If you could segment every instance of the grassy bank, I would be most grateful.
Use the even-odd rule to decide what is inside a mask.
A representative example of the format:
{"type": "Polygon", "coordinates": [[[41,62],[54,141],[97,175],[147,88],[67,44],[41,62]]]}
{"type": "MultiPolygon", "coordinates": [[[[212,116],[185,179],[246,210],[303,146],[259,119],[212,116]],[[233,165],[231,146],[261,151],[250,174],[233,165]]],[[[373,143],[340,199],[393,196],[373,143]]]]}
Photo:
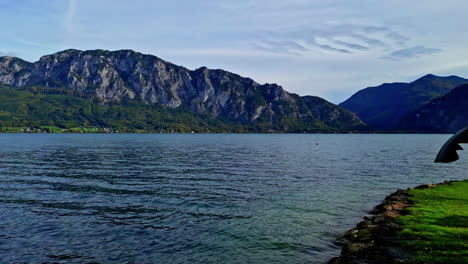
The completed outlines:
{"type": "Polygon", "coordinates": [[[401,216],[396,220],[401,225],[402,229],[399,234],[404,240],[403,245],[416,253],[416,257],[410,263],[468,263],[468,180],[439,185],[432,188],[422,189],[413,189],[409,190],[409,201],[414,205],[408,208],[409,214],[401,216]]]}
{"type": "Polygon", "coordinates": [[[434,185],[422,185],[412,189],[399,190],[389,195],[370,213],[374,216],[368,216],[355,227],[347,232],[341,237],[337,239],[336,243],[343,246],[340,256],[330,260],[329,264],[353,264],[357,263],[380,264],[409,263],[413,264],[456,263],[468,263],[468,180],[457,182],[450,182],[434,185]]]}

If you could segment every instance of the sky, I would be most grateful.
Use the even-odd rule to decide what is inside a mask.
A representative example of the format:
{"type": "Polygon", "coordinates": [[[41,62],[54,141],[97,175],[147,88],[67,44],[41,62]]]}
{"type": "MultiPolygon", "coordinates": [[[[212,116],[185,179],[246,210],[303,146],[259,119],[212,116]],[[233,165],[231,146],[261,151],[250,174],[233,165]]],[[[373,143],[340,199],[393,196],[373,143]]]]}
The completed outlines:
{"type": "Polygon", "coordinates": [[[468,9],[468,0],[394,0],[390,1],[370,0],[181,0],[164,1],[156,0],[0,0],[1,31],[0,56],[15,56],[33,62],[42,56],[71,48],[83,50],[96,49],[114,50],[129,49],[157,56],[167,61],[192,69],[204,66],[215,69],[224,69],[253,79],[260,83],[278,83],[287,91],[299,94],[320,96],[334,103],[342,102],[358,90],[386,82],[408,82],[430,73],[443,76],[454,75],[468,78],[468,21],[466,13],[468,9]]]}

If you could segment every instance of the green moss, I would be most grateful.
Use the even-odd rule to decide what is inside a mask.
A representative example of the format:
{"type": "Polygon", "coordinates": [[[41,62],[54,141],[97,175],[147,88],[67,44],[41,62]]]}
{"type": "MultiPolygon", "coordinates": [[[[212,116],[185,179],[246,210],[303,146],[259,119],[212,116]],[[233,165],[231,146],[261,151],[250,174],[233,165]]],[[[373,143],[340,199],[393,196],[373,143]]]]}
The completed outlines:
{"type": "Polygon", "coordinates": [[[410,214],[398,218],[399,223],[401,223],[403,228],[399,235],[408,242],[403,243],[417,254],[415,258],[411,263],[468,263],[468,180],[460,182],[455,182],[426,189],[415,189],[410,191],[411,198],[410,199],[415,205],[409,208],[410,214]]]}

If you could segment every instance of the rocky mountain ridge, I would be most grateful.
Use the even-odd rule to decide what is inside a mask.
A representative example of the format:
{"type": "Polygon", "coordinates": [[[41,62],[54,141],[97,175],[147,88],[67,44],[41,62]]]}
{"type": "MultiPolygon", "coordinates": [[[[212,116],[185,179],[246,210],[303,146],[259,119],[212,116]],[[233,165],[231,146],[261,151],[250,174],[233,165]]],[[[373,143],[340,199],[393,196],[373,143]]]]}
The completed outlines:
{"type": "Polygon", "coordinates": [[[109,51],[103,50],[81,51],[72,49],[41,57],[39,61],[32,63],[13,57],[0,57],[0,84],[21,88],[33,87],[35,86],[60,89],[64,89],[82,97],[96,97],[103,103],[116,103],[130,100],[152,105],[159,105],[172,108],[186,107],[197,114],[203,114],[240,122],[260,122],[287,126],[291,123],[300,124],[306,129],[314,127],[352,129],[365,127],[364,123],[351,112],[322,100],[310,100],[287,92],[278,84],[260,84],[249,78],[245,78],[223,70],[213,70],[203,67],[193,71],[165,61],[155,56],[143,54],[130,50],[109,51]]]}

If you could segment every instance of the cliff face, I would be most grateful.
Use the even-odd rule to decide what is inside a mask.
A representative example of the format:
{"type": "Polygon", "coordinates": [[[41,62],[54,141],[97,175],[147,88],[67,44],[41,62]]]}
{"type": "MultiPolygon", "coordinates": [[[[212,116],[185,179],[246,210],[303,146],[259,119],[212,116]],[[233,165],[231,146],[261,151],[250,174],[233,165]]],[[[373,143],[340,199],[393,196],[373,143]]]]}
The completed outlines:
{"type": "Polygon", "coordinates": [[[400,127],[403,129],[418,131],[430,132],[453,133],[463,128],[468,126],[468,108],[466,104],[468,97],[468,84],[457,87],[442,97],[437,98],[403,118],[400,127]]]}
{"type": "MultiPolygon", "coordinates": [[[[75,94],[85,97],[89,96],[99,98],[103,103],[118,102],[125,100],[133,100],[149,104],[157,104],[173,108],[184,106],[195,112],[242,122],[254,122],[258,120],[270,122],[287,119],[312,119],[323,125],[320,119],[321,115],[312,109],[310,103],[306,104],[301,97],[287,92],[280,86],[275,84],[259,84],[252,80],[223,70],[211,70],[204,67],[192,71],[165,61],[155,56],[142,54],[129,50],[111,51],[97,50],[89,51],[68,50],[43,57],[37,62],[30,63],[17,58],[7,57],[0,58],[0,84],[8,85],[14,87],[25,87],[38,86],[50,88],[58,88],[70,90],[75,94]]],[[[351,122],[338,124],[342,127],[349,128],[365,125],[357,118],[345,119],[351,122]]],[[[335,114],[348,116],[352,114],[341,109],[335,114]]],[[[337,106],[330,105],[326,108],[332,108],[337,106]]]]}
{"type": "Polygon", "coordinates": [[[354,113],[371,127],[376,129],[389,130],[398,128],[400,122],[403,117],[421,107],[433,99],[443,95],[449,92],[454,88],[468,82],[468,80],[456,76],[440,77],[433,75],[427,75],[411,83],[388,83],[375,87],[366,88],[358,92],[340,105],[354,113]]]}

